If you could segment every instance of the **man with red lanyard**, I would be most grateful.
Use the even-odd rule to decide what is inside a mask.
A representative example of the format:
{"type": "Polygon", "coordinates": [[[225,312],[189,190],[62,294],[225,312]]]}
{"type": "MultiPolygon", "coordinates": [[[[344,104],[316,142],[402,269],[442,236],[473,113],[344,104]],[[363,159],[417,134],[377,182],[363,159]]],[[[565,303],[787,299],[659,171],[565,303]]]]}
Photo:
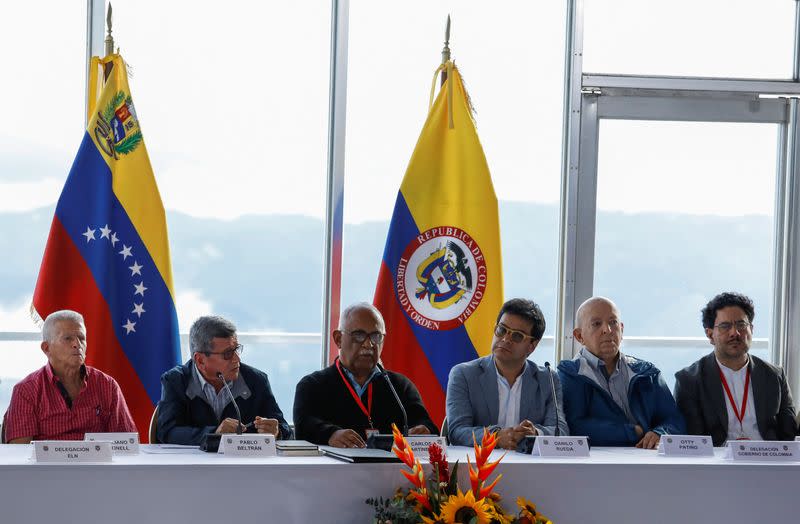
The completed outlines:
{"type": "Polygon", "coordinates": [[[118,383],[110,376],[85,364],[87,345],[85,323],[81,314],[68,310],[62,310],[50,314],[43,323],[42,330],[43,341],[40,346],[48,361],[46,365],[26,377],[14,387],[6,418],[5,438],[10,443],[28,443],[34,440],[83,440],[85,432],[135,432],[136,428],[118,383]]]}
{"type": "Polygon", "coordinates": [[[793,440],[798,431],[791,393],[783,370],[749,354],[753,333],[754,305],[750,298],[738,293],[726,292],[714,297],[702,310],[702,323],[709,341],[714,347],[714,352],[676,373],[675,397],[678,406],[685,418],[688,434],[711,435],[714,446],[721,446],[728,440],[740,439],[761,440],[793,440]]]}
{"type": "MultiPolygon", "coordinates": [[[[331,333],[339,351],[339,357],[331,366],[306,376],[297,385],[294,406],[294,418],[296,437],[318,444],[346,448],[364,448],[366,440],[371,433],[391,433],[391,424],[403,425],[402,413],[386,380],[383,376],[379,361],[385,335],[385,325],[381,314],[372,304],[358,303],[347,307],[341,315],[339,328],[331,333]]],[[[438,430],[425,408],[417,389],[409,379],[399,373],[385,371],[407,413],[409,434],[437,434],[438,430]]]]}

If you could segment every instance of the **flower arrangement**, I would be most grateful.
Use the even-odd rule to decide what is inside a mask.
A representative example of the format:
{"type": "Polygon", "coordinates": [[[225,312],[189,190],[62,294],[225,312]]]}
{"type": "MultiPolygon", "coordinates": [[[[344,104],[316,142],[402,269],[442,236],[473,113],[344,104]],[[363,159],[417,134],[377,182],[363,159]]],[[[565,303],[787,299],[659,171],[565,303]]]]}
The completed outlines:
{"type": "Polygon", "coordinates": [[[451,471],[443,449],[435,443],[428,448],[431,470],[427,479],[420,461],[415,458],[413,451],[397,427],[393,425],[394,446],[392,450],[410,470],[400,470],[413,486],[405,490],[398,488],[393,498],[369,498],[366,502],[374,508],[373,522],[379,524],[449,524],[453,523],[478,524],[553,524],[549,519],[537,512],[535,505],[522,497],[517,498],[518,514],[509,514],[500,505],[501,497],[493,491],[503,474],[498,475],[489,483],[489,478],[505,455],[492,463],[488,460],[497,443],[496,436],[485,429],[480,444],[474,442],[475,464],[471,464],[467,458],[471,488],[464,493],[457,484],[458,461],[454,464],[451,471]]]}

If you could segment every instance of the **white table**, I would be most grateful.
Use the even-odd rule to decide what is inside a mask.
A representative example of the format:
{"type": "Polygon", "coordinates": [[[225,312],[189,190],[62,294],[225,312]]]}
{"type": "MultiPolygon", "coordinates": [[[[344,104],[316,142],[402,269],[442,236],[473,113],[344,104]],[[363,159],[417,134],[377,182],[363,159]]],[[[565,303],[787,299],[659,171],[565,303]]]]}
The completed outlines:
{"type": "MultiPolygon", "coordinates": [[[[407,486],[397,464],[347,464],[325,457],[281,457],[266,459],[229,458],[197,451],[181,454],[146,454],[115,458],[112,464],[47,465],[30,463],[31,446],[0,445],[0,523],[92,522],[141,524],[166,522],[199,524],[228,522],[263,523],[282,522],[368,523],[372,513],[363,500],[372,496],[391,496],[398,485],[407,486]]],[[[514,509],[516,496],[522,495],[536,503],[539,509],[559,524],[615,522],[673,523],[678,522],[752,522],[787,523],[800,521],[797,499],[800,489],[800,464],[731,463],[718,456],[712,458],[678,459],[659,457],[654,451],[593,447],[590,459],[544,459],[509,453],[496,471],[504,475],[497,487],[508,510],[514,509]]],[[[464,457],[471,448],[448,448],[449,461],[460,460],[462,486],[468,486],[464,457]]]]}

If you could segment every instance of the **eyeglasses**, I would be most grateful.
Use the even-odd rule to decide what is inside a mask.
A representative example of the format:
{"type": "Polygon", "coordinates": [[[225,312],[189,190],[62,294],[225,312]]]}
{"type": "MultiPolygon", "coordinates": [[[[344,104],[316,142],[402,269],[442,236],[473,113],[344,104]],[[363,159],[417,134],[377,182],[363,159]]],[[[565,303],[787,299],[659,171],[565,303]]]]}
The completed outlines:
{"type": "Polygon", "coordinates": [[[730,331],[734,326],[737,331],[744,331],[753,325],[749,322],[744,320],[733,322],[723,322],[716,325],[713,327],[718,329],[722,332],[730,331]]]}
{"type": "Polygon", "coordinates": [[[504,338],[509,332],[511,335],[511,341],[515,343],[523,342],[527,338],[533,339],[533,336],[527,334],[521,331],[515,330],[507,327],[502,324],[498,323],[495,327],[494,334],[499,338],[504,338]]]}
{"type": "Polygon", "coordinates": [[[347,334],[358,344],[363,344],[368,337],[372,344],[377,345],[381,344],[384,338],[385,334],[378,331],[368,333],[362,330],[357,330],[352,332],[342,331],[347,334]]]}
{"type": "Polygon", "coordinates": [[[224,360],[232,360],[234,353],[239,355],[243,354],[244,346],[240,344],[233,348],[230,348],[226,350],[218,352],[213,352],[207,351],[202,353],[209,355],[221,355],[224,360]]]}

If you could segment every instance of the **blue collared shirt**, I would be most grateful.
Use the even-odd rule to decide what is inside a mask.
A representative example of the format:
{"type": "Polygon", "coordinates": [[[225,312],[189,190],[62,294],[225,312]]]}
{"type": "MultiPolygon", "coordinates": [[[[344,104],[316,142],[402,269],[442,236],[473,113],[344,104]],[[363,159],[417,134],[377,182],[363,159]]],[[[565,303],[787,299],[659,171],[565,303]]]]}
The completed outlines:
{"type": "Polygon", "coordinates": [[[372,373],[364,383],[363,385],[359,385],[355,378],[354,374],[344,366],[342,364],[341,368],[344,372],[353,386],[358,396],[361,397],[366,390],[368,386],[371,381],[375,376],[381,374],[377,367],[373,368],[372,373]]]}
{"type": "MultiPolygon", "coordinates": [[[[192,380],[195,384],[203,393],[204,398],[211,407],[215,414],[217,419],[221,421],[222,414],[227,405],[230,403],[231,397],[223,386],[218,393],[215,389],[202,375],[195,365],[193,368],[192,380]]],[[[249,389],[240,374],[235,381],[231,384],[231,389],[234,397],[245,397],[249,396],[249,389]]]]}
{"type": "MultiPolygon", "coordinates": [[[[585,362],[591,370],[591,374],[588,376],[610,395],[614,401],[622,410],[631,424],[638,424],[631,411],[628,396],[628,389],[630,381],[632,377],[630,368],[627,363],[624,355],[620,352],[613,374],[609,375],[604,361],[593,354],[587,348],[583,347],[580,352],[581,360],[585,362]]],[[[580,374],[584,374],[584,367],[582,364],[580,374]]]]}

